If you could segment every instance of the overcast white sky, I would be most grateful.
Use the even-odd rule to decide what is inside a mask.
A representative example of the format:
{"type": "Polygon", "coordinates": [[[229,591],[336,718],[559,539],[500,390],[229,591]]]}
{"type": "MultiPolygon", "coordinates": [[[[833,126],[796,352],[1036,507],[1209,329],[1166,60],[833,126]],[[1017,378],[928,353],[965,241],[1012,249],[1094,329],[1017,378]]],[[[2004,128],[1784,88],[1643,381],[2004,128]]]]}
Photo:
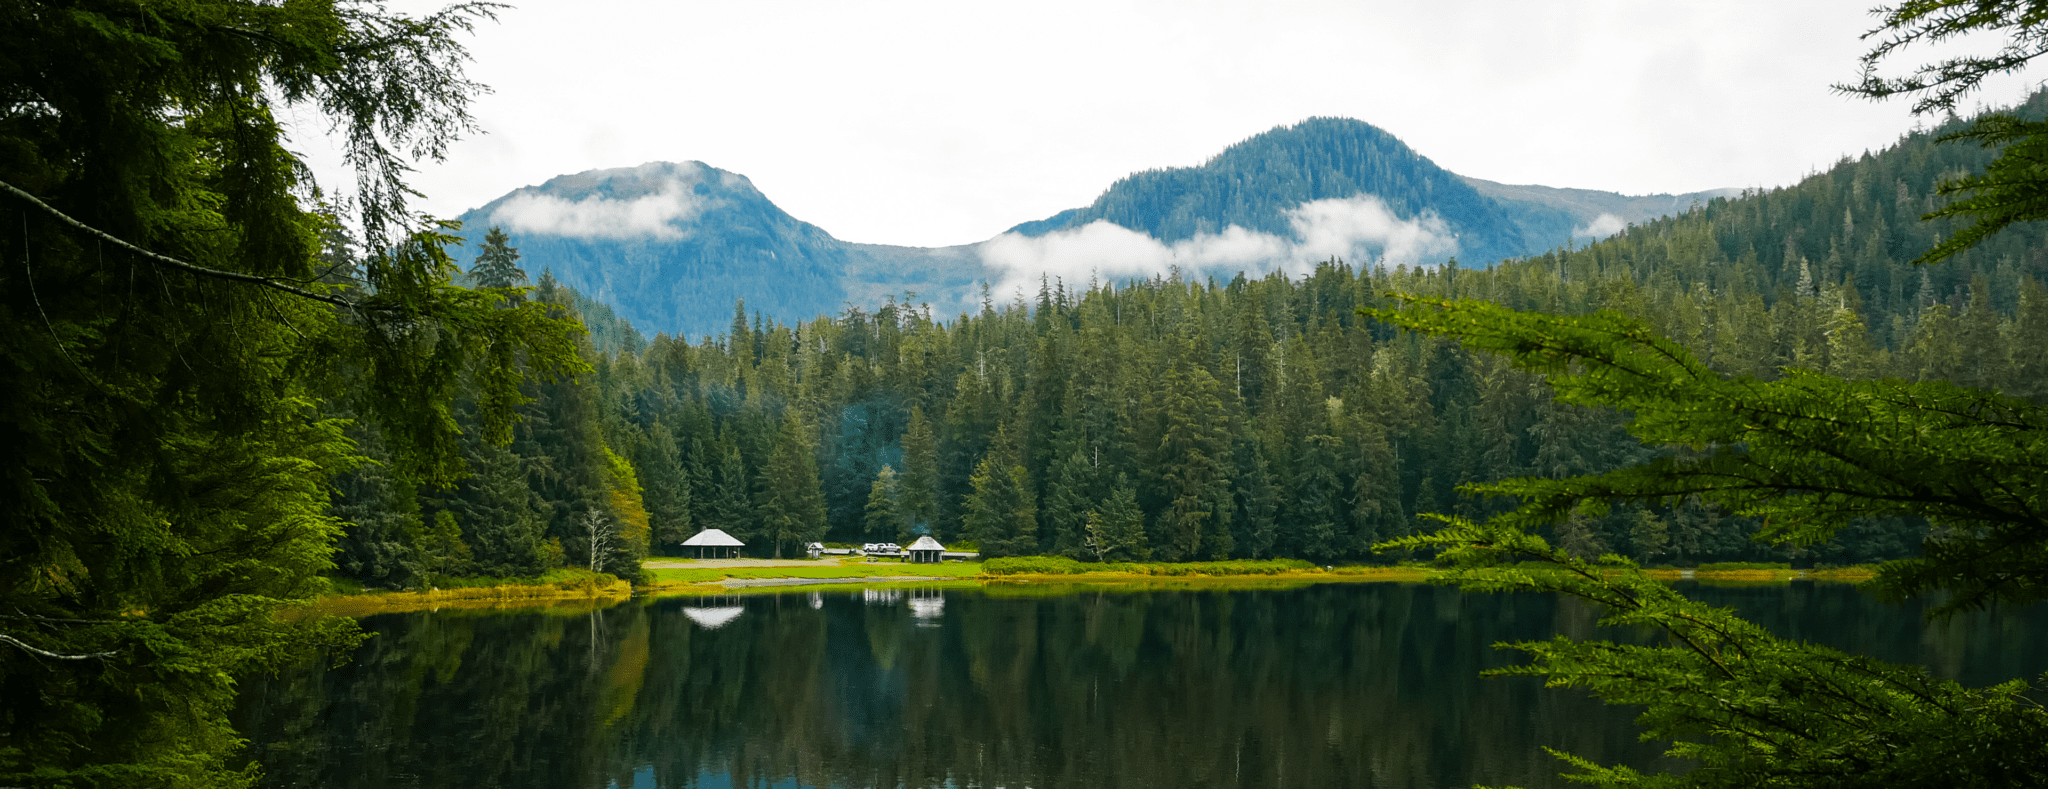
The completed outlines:
{"type": "MultiPolygon", "coordinates": [[[[1347,116],[1379,125],[1453,172],[1495,181],[1648,193],[1787,184],[1846,155],[1886,146],[1914,124],[1903,101],[1879,105],[1834,94],[1828,86],[1854,78],[1872,0],[1432,2],[1050,2],[658,2],[527,0],[477,28],[470,77],[494,87],[472,107],[487,132],[457,144],[442,163],[422,163],[415,179],[429,212],[448,217],[561,173],[691,159],[745,175],[784,210],[848,241],[933,246],[984,241],[1016,223],[1086,204],[1115,179],[1141,169],[1195,165],[1242,138],[1314,115],[1347,116]]],[[[299,145],[328,185],[349,183],[307,117],[299,145]]],[[[2017,100],[2036,78],[1999,81],[1977,99],[2000,104],[2017,100]]],[[[395,9],[439,7],[407,0],[395,9]]]]}

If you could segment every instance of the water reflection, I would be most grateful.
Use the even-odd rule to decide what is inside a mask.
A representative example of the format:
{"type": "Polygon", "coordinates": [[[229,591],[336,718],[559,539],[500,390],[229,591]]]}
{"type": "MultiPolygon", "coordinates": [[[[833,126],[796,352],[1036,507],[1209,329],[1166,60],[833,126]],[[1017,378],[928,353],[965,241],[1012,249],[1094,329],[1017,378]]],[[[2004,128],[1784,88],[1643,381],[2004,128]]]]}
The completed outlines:
{"type": "Polygon", "coordinates": [[[737,605],[726,606],[687,606],[682,609],[683,614],[707,630],[716,629],[731,622],[745,612],[745,607],[737,605]]]}
{"type": "MultiPolygon", "coordinates": [[[[1468,595],[1440,587],[1372,584],[1319,586],[1285,591],[1101,592],[1037,598],[1027,589],[870,590],[634,603],[589,614],[447,612],[374,617],[364,624],[377,632],[349,665],[326,672],[316,666],[245,682],[240,722],[273,787],[671,787],[814,786],[1253,787],[1562,785],[1544,745],[1599,759],[1653,767],[1659,747],[1637,741],[1630,710],[1606,708],[1576,693],[1545,691],[1531,678],[1478,680],[1478,671],[1516,659],[1488,647],[1496,642],[1592,632],[1592,612],[1552,597],[1468,595]]],[[[1848,587],[1695,589],[1784,633],[1895,659],[1924,660],[1940,671],[1980,683],[2039,673],[2044,667],[2039,611],[1980,617],[1944,628],[1923,628],[1914,610],[1880,606],[1848,587]]]]}

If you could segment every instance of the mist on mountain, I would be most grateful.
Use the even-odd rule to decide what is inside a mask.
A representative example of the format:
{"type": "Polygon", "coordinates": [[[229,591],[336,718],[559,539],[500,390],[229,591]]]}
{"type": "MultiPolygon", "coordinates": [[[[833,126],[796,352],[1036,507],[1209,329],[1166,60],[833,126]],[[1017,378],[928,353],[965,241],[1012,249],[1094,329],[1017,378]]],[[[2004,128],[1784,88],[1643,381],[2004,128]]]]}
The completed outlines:
{"type": "Polygon", "coordinates": [[[927,304],[938,316],[976,310],[985,290],[1005,302],[1050,280],[1074,284],[1182,274],[1226,280],[1239,273],[1300,275],[1331,259],[1392,266],[1481,265],[1609,236],[1630,225],[1703,204],[1734,190],[1640,197],[1590,190],[1506,185],[1450,173],[1379,128],[1350,118],[1313,118],[1247,138],[1197,166],[1137,172],[1112,184],[1092,204],[1024,223],[981,243],[935,248],[850,243],[786,214],[741,175],[695,161],[587,171],[520,188],[461,216],[466,243],[451,251],[466,268],[488,227],[504,227],[534,277],[543,270],[646,332],[699,337],[728,330],[736,303],[773,319],[792,321],[854,308],[873,309],[887,299],[927,304]]]}

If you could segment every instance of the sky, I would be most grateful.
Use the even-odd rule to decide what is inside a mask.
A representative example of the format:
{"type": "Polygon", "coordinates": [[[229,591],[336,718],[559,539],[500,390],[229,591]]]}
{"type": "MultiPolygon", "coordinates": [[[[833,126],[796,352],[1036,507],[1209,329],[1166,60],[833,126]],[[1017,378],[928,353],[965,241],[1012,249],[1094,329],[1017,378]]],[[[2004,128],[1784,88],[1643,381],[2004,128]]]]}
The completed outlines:
{"type": "MultiPolygon", "coordinates": [[[[1847,156],[1885,147],[1919,123],[1903,100],[1880,104],[1835,93],[1830,85],[1856,79],[1872,0],[1613,2],[1604,0],[1376,2],[868,2],[526,0],[477,25],[468,76],[492,88],[470,107],[483,130],[453,145],[442,162],[421,162],[411,182],[427,196],[415,206],[447,218],[558,174],[690,159],[744,175],[785,211],[846,241],[931,246],[981,242],[1020,222],[1088,204],[1117,178],[1144,169],[1198,165],[1235,141],[1313,116],[1346,116],[1378,125],[1453,173],[1496,181],[1644,194],[1788,185],[1847,156]]],[[[288,113],[296,144],[324,186],[352,183],[317,115],[288,113]]],[[[1976,102],[2010,104],[2041,79],[2022,75],[1994,80],[1976,102]]],[[[390,8],[417,14],[442,5],[404,0],[390,8]]],[[[1907,51],[1901,67],[1933,58],[1938,51],[1907,51]]]]}

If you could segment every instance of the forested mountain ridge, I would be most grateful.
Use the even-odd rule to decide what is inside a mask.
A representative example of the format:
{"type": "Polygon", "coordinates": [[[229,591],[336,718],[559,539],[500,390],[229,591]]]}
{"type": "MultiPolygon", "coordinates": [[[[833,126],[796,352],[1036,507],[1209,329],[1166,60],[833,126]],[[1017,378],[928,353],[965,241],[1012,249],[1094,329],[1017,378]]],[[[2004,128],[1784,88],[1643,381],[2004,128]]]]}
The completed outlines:
{"type": "Polygon", "coordinates": [[[626,320],[653,331],[708,333],[723,325],[735,301],[742,298],[771,315],[798,315],[837,310],[847,297],[848,246],[818,228],[787,215],[742,176],[695,162],[652,164],[566,175],[514,191],[460,217],[465,245],[450,250],[467,266],[490,226],[502,226],[513,237],[531,272],[551,271],[562,283],[617,310],[626,320]]]}
{"type": "Polygon", "coordinates": [[[1715,199],[1739,196],[1743,190],[1732,188],[1716,189],[1690,193],[1631,196],[1596,190],[1528,185],[1508,185],[1466,176],[1459,177],[1481,194],[1501,202],[1522,229],[1525,239],[1532,244],[1529,254],[1544,252],[1569,240],[1578,243],[1604,238],[1630,224],[1641,223],[1704,206],[1715,199]]]}
{"type": "Polygon", "coordinates": [[[1043,274],[1082,282],[1092,270],[1109,279],[1130,274],[1091,243],[1090,226],[1121,228],[1156,246],[1159,258],[1143,266],[1163,273],[1170,263],[1194,275],[1231,276],[1283,268],[1298,274],[1327,256],[1437,264],[1453,258],[1472,266],[1604,236],[1625,225],[1712,198],[1710,193],[1637,199],[1605,192],[1502,186],[1444,171],[1383,130],[1349,118],[1316,118],[1266,132],[1231,146],[1201,166],[1139,172],[1112,184],[1092,205],[1023,224],[986,242],[937,248],[847,243],[780,210],[743,176],[696,162],[650,164],[567,175],[516,190],[460,217],[467,245],[450,250],[466,267],[488,227],[503,225],[534,271],[551,270],[562,283],[605,303],[643,330],[700,337],[724,329],[736,299],[770,318],[790,322],[838,312],[850,303],[872,311],[887,297],[911,293],[946,313],[974,307],[981,282],[1006,292],[1043,274]],[[1220,255],[1202,242],[1221,239],[1254,247],[1252,251],[1220,255]]]}
{"type": "MultiPolygon", "coordinates": [[[[1412,220],[1430,213],[1442,218],[1458,235],[1457,258],[1479,264],[1538,251],[1563,241],[1564,236],[1530,238],[1508,209],[1374,125],[1351,119],[1318,117],[1262,133],[1230,146],[1200,166],[1143,171],[1118,180],[1090,205],[1012,228],[1031,237],[1100,220],[1142,232],[1167,244],[1236,227],[1279,236],[1295,235],[1287,210],[1312,201],[1367,195],[1378,197],[1397,218],[1412,220]]],[[[1570,214],[1546,205],[1521,206],[1519,212],[1542,226],[1571,225],[1570,214]]]]}
{"type": "MultiPolygon", "coordinates": [[[[1516,476],[1588,474],[1666,452],[1628,437],[1620,414],[1557,404],[1539,378],[1444,339],[1400,331],[1355,313],[1386,304],[1389,291],[1567,313],[1607,309],[1642,318],[1723,373],[1774,380],[1793,367],[1857,378],[1945,379],[2033,398],[2048,397],[2048,231],[2022,224],[1936,268],[1907,264],[1955,226],[1917,219],[1937,204],[1932,187],[1945,174],[1981,168],[1993,151],[1934,142],[1939,130],[1908,135],[1892,148],[1843,162],[1792,187],[1713,201],[1678,215],[1639,224],[1605,241],[1478,269],[1321,265],[1305,277],[1237,277],[1226,283],[1168,276],[1072,289],[1049,281],[1035,297],[952,318],[893,301],[793,324],[736,314],[724,335],[704,342],[657,335],[640,353],[588,351],[598,373],[576,397],[593,440],[629,463],[644,496],[653,549],[703,527],[723,528],[766,552],[810,538],[868,541],[931,532],[944,541],[975,540],[990,554],[1050,552],[1085,558],[1303,557],[1320,561],[1374,561],[1369,544],[1422,529],[1421,512],[1488,513],[1504,504],[1461,497],[1455,486],[1516,476]],[[816,491],[816,498],[778,503],[775,492],[816,491]]],[[[1910,520],[1867,521],[1828,544],[1788,551],[1749,541],[1758,524],[1689,500],[1573,520],[1549,536],[1581,555],[1613,550],[1651,563],[1723,560],[1874,561],[1917,551],[1924,525],[1910,520]]],[[[549,535],[577,562],[579,536],[560,522],[549,535]]],[[[421,506],[425,519],[454,502],[421,506]]],[[[531,458],[505,468],[550,466],[531,458]]]]}

